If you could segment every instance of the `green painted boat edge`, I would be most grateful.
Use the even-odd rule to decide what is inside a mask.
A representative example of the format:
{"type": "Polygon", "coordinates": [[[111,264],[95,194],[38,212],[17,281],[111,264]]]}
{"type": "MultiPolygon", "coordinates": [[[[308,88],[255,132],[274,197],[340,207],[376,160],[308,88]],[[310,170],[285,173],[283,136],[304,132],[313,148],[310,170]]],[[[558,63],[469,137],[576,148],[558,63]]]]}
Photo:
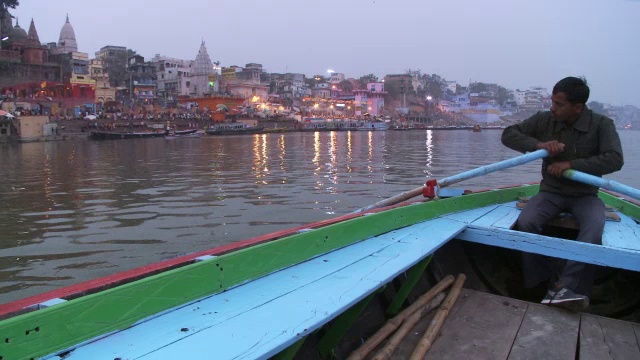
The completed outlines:
{"type": "Polygon", "coordinates": [[[610,193],[601,191],[598,194],[599,198],[607,205],[611,206],[615,208],[622,213],[636,220],[636,221],[640,221],[640,206],[625,199],[610,193]]]}
{"type": "Polygon", "coordinates": [[[489,191],[388,209],[371,213],[348,220],[236,251],[212,259],[171,270],[100,292],[72,300],[47,308],[0,321],[0,334],[5,337],[5,341],[0,341],[0,356],[6,359],[27,359],[54,354],[105,334],[126,328],[145,318],[219,292],[325,253],[383,233],[449,213],[477,208],[493,204],[513,201],[522,196],[533,196],[538,190],[537,184],[489,191]],[[218,274],[211,276],[212,270],[218,274]]]}

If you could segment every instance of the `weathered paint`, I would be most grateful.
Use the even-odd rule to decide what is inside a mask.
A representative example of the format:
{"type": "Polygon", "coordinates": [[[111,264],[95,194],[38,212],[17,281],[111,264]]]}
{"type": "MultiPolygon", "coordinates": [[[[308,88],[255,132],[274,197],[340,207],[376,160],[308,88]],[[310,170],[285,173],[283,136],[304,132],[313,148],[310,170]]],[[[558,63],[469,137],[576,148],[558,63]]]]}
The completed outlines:
{"type": "Polygon", "coordinates": [[[55,306],[0,321],[0,333],[11,341],[0,342],[0,357],[18,359],[42,356],[63,350],[106,333],[125,328],[140,320],[166,310],[192,302],[205,296],[217,293],[308,259],[368,238],[445,214],[485,206],[494,203],[513,201],[519,197],[533,195],[537,190],[537,186],[525,186],[496,191],[492,191],[395,208],[352,219],[219,256],[213,259],[192,264],[158,274],[102,292],[81,297],[55,306]]]}
{"type": "Polygon", "coordinates": [[[640,190],[633,188],[610,179],[605,179],[581,172],[573,169],[569,169],[562,174],[566,178],[601,188],[613,191],[630,197],[637,200],[640,200],[640,190]]]}

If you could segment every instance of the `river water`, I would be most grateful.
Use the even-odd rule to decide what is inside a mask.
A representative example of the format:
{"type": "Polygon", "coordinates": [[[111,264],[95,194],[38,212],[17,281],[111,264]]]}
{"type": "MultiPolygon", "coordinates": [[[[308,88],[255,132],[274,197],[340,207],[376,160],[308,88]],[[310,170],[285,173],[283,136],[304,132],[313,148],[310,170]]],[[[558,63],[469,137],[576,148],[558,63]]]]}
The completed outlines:
{"type": "MultiPolygon", "coordinates": [[[[519,155],[501,145],[499,130],[488,130],[477,133],[466,130],[425,130],[391,131],[383,132],[345,132],[293,133],[193,138],[166,140],[162,138],[103,141],[82,140],[18,144],[0,143],[0,229],[0,304],[64,286],[236,241],[345,214],[383,199],[422,185],[427,177],[438,179],[519,155]]],[[[539,181],[540,165],[539,161],[458,183],[455,187],[474,190],[539,181]]],[[[620,131],[626,161],[624,170],[606,177],[640,188],[640,131],[620,131]]]]}

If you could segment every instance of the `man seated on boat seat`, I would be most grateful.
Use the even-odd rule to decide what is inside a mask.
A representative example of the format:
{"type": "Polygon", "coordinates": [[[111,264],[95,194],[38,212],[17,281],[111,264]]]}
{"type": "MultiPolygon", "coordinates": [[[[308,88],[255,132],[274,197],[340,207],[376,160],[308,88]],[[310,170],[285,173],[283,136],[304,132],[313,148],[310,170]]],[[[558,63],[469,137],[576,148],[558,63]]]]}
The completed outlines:
{"type": "MultiPolygon", "coordinates": [[[[601,245],[605,219],[605,206],[597,196],[598,188],[564,178],[562,174],[567,168],[598,176],[621,170],[623,163],[621,143],[612,119],[593,112],[586,105],[590,91],[586,82],[583,78],[568,77],[559,81],[554,87],[552,93],[552,103],[550,111],[539,112],[520,123],[507,127],[502,134],[502,143],[513,150],[524,152],[545,149],[549,152],[549,157],[543,159],[540,192],[530,200],[517,219],[516,229],[527,232],[540,234],[544,225],[561,212],[571,213],[579,224],[578,241],[601,245]]],[[[568,259],[558,279],[552,279],[552,259],[539,255],[525,254],[523,260],[524,284],[527,289],[541,285],[545,281],[554,280],[542,302],[543,304],[564,305],[574,308],[587,307],[595,270],[593,266],[568,259]]]]}

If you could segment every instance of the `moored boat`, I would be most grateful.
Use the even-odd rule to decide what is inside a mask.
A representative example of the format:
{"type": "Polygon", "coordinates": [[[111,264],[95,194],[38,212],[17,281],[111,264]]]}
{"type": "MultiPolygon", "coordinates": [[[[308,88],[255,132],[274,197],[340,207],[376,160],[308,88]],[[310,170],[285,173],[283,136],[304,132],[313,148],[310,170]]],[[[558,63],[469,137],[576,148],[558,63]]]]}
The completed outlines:
{"type": "Polygon", "coordinates": [[[198,129],[195,129],[186,131],[181,131],[169,132],[171,133],[165,135],[165,139],[189,138],[198,138],[202,136],[202,135],[206,133],[203,131],[199,131],[198,129]]]}
{"type": "MultiPolygon", "coordinates": [[[[166,261],[0,306],[0,329],[5,338],[0,354],[4,359],[47,357],[70,359],[183,358],[268,358],[279,354],[284,358],[306,358],[305,349],[344,358],[373,333],[371,323],[379,326],[386,311],[395,315],[411,297],[410,292],[417,287],[436,288],[435,281],[430,280],[438,271],[425,267],[457,262],[438,252],[454,241],[460,241],[583,261],[634,274],[640,270],[639,207],[638,202],[605,192],[598,194],[618,215],[619,221],[607,221],[602,246],[573,242],[551,234],[537,235],[522,233],[511,229],[519,212],[520,199],[537,193],[538,185],[518,186],[468,194],[446,186],[465,179],[464,173],[457,177],[446,178],[344,216],[255,238],[166,261]],[[431,201],[403,202],[419,194],[438,197],[431,201]],[[344,337],[345,333],[358,332],[357,318],[367,324],[359,333],[344,337]]],[[[471,293],[466,300],[472,305],[493,301],[512,316],[500,327],[531,330],[522,303],[508,298],[477,299],[471,293]]],[[[526,332],[500,337],[515,352],[522,348],[524,340],[535,341],[524,345],[543,349],[553,342],[555,333],[547,330],[528,337],[526,332]]],[[[455,335],[442,335],[432,345],[443,358],[466,358],[463,347],[445,346],[455,335]]],[[[561,344],[576,353],[586,342],[586,331],[561,344]]],[[[471,342],[466,351],[487,351],[488,342],[471,342]]],[[[491,333],[487,328],[467,326],[467,331],[478,337],[491,333]]],[[[553,315],[564,319],[570,317],[565,311],[553,315]]],[[[625,187],[612,186],[617,191],[627,192],[625,187]]],[[[631,281],[626,287],[634,288],[639,283],[631,281]]],[[[596,335],[588,340],[598,341],[596,335]]]]}
{"type": "Polygon", "coordinates": [[[363,122],[355,129],[363,131],[384,131],[388,129],[389,127],[388,123],[384,122],[363,122]]]}
{"type": "Polygon", "coordinates": [[[206,134],[213,135],[231,135],[254,134],[259,133],[264,130],[264,126],[257,125],[253,126],[238,122],[239,123],[229,123],[214,125],[211,126],[205,130],[206,134]]]}
{"type": "Polygon", "coordinates": [[[132,132],[122,132],[100,131],[92,131],[89,138],[97,140],[120,139],[130,139],[143,138],[162,137],[166,134],[163,132],[154,132],[150,131],[132,132]]]}

